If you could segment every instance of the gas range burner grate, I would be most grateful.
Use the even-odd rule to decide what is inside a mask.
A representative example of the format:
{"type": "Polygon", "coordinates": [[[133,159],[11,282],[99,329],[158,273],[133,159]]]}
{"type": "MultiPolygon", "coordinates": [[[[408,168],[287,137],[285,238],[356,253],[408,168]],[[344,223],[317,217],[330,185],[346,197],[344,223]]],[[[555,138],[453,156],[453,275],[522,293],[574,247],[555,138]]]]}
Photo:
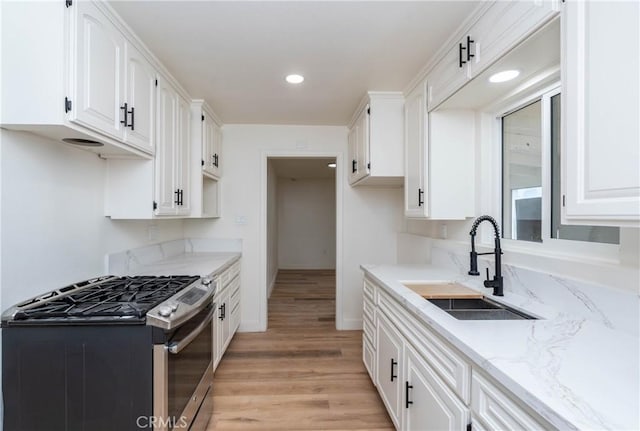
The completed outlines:
{"type": "Polygon", "coordinates": [[[14,320],[67,320],[76,321],[101,319],[105,320],[130,319],[139,320],[144,319],[147,312],[160,303],[199,279],[197,276],[127,276],[125,277],[104,277],[97,279],[95,283],[79,284],[67,294],[46,300],[39,304],[26,307],[18,311],[14,316],[14,320]]]}

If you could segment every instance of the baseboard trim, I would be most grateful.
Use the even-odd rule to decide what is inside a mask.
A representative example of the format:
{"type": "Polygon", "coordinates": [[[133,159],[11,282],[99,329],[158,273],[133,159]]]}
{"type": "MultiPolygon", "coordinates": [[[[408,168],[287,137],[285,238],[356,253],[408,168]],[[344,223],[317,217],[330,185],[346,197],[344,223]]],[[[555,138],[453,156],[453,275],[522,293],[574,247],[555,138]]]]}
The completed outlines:
{"type": "Polygon", "coordinates": [[[337,329],[340,330],[362,330],[363,326],[362,319],[342,319],[342,321],[341,322],[337,322],[337,329]]]}
{"type": "Polygon", "coordinates": [[[267,294],[268,292],[267,298],[269,299],[271,295],[275,285],[278,273],[278,271],[277,270],[269,284],[268,290],[267,294]]]}

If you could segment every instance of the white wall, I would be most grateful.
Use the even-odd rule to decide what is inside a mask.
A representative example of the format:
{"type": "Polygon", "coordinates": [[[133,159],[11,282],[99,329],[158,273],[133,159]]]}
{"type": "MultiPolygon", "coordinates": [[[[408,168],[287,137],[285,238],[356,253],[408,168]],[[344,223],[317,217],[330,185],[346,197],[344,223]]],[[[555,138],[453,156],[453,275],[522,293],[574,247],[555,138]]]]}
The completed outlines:
{"type": "Polygon", "coordinates": [[[267,174],[267,242],[268,246],[267,259],[267,266],[268,298],[270,296],[274,286],[279,266],[278,235],[278,205],[277,194],[279,182],[273,167],[271,161],[268,161],[267,174]]]}
{"type": "Polygon", "coordinates": [[[103,216],[105,162],[95,154],[31,134],[4,130],[0,134],[2,215],[1,220],[1,248],[2,258],[0,294],[3,309],[30,297],[77,281],[104,274],[105,254],[150,243],[184,237],[181,220],[151,222],[141,221],[113,221],[103,216]],[[157,241],[149,241],[147,229],[149,225],[156,225],[158,233],[157,241]]]}
{"type": "Polygon", "coordinates": [[[335,178],[315,179],[299,179],[279,178],[278,187],[278,264],[280,269],[335,269],[336,253],[336,207],[335,178]]]}
{"type": "MultiPolygon", "coordinates": [[[[342,155],[344,161],[347,156],[347,131],[346,127],[326,126],[229,125],[224,126],[223,160],[225,160],[222,199],[222,217],[218,220],[185,220],[185,235],[196,237],[233,237],[243,239],[242,292],[242,316],[241,331],[260,331],[266,328],[266,294],[267,274],[259,272],[268,265],[261,260],[267,245],[260,241],[268,236],[262,232],[261,202],[263,198],[264,180],[267,174],[261,165],[268,154],[285,153],[297,156],[331,152],[342,155]]],[[[337,316],[337,324],[340,329],[361,328],[362,310],[362,273],[359,267],[360,263],[393,263],[396,259],[396,234],[402,223],[402,189],[371,189],[350,187],[346,180],[346,166],[339,166],[336,173],[343,178],[342,194],[343,214],[342,224],[343,248],[337,251],[337,256],[343,256],[337,263],[337,273],[342,268],[341,282],[342,290],[338,299],[342,304],[342,314],[337,316]]]]}

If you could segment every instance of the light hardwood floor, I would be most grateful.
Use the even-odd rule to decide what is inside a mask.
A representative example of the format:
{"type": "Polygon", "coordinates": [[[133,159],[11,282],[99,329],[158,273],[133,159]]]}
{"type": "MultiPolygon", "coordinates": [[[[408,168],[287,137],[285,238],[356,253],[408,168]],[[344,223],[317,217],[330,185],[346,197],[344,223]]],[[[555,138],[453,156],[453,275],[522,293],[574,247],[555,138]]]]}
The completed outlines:
{"type": "Polygon", "coordinates": [[[236,334],[216,371],[214,379],[214,414],[207,430],[392,430],[393,426],[375,388],[371,382],[362,362],[362,331],[336,331],[335,326],[335,271],[284,271],[280,270],[269,304],[268,332],[236,334]]]}

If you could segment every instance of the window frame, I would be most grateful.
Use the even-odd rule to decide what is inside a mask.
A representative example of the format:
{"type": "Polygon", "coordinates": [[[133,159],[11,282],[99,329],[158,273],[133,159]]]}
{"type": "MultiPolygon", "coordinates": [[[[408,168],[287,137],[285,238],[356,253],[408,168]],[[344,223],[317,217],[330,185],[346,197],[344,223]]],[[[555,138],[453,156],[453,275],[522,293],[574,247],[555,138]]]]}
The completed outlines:
{"type": "MultiPolygon", "coordinates": [[[[542,208],[541,242],[535,242],[503,238],[501,233],[501,239],[504,249],[508,251],[517,251],[546,256],[578,257],[614,263],[620,263],[619,255],[620,245],[553,238],[551,236],[552,175],[551,150],[551,98],[558,94],[562,94],[562,84],[557,81],[540,89],[520,94],[515,98],[510,98],[510,102],[493,106],[490,112],[493,126],[492,137],[493,148],[498,149],[494,154],[491,170],[494,183],[492,201],[494,202],[493,213],[498,215],[498,221],[501,227],[504,225],[503,214],[503,146],[502,117],[519,110],[537,101],[541,101],[541,117],[542,197],[541,210],[542,208]]],[[[492,236],[486,231],[481,237],[482,245],[492,245],[492,236]]],[[[565,135],[564,126],[561,126],[561,136],[565,135]]],[[[561,172],[560,181],[564,182],[564,173],[561,172]]],[[[560,145],[564,145],[565,140],[563,138],[560,145]]]]}

